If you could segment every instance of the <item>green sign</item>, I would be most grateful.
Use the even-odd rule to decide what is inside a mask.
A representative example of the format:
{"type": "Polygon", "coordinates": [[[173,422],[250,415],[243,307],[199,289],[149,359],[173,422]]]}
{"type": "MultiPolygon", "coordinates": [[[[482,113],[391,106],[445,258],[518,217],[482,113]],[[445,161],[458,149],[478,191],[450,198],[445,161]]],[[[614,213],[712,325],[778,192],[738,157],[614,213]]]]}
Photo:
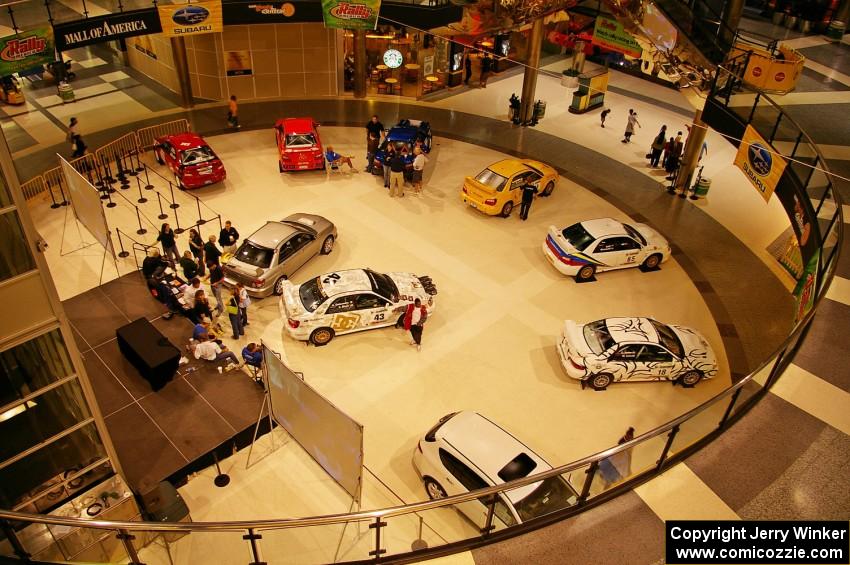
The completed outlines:
{"type": "Polygon", "coordinates": [[[814,306],[815,292],[820,252],[816,251],[810,259],[796,285],[792,295],[795,297],[796,307],[795,322],[799,322],[809,311],[814,306]]]}
{"type": "Polygon", "coordinates": [[[641,57],[642,49],[633,36],[626,32],[620,22],[614,19],[599,16],[596,20],[592,41],[592,45],[596,45],[608,50],[618,52],[636,58],[641,57]]]}
{"type": "Polygon", "coordinates": [[[376,29],[381,0],[356,0],[352,1],[342,0],[322,0],[323,17],[325,26],[329,28],[359,29],[372,30],[376,29]]]}
{"type": "Polygon", "coordinates": [[[51,27],[41,27],[0,38],[0,76],[7,76],[13,73],[32,68],[54,61],[56,57],[54,43],[53,31],[51,27]]]}

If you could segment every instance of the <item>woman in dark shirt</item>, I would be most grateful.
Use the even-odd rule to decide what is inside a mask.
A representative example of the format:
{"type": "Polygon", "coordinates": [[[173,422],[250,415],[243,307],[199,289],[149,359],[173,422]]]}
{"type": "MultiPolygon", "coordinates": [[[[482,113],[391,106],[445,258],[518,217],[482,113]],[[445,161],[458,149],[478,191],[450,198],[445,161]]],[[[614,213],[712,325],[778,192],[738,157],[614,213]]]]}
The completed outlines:
{"type": "Polygon", "coordinates": [[[163,223],[157,239],[157,241],[161,243],[165,257],[175,265],[180,261],[180,254],[177,248],[175,240],[176,235],[168,223],[163,223]]]}
{"type": "Polygon", "coordinates": [[[198,290],[195,296],[195,304],[193,311],[196,317],[201,320],[204,315],[208,321],[212,321],[213,317],[209,302],[203,290],[198,290]]]}
{"type": "Polygon", "coordinates": [[[204,249],[204,243],[198,231],[194,228],[189,230],[189,243],[192,254],[195,258],[198,265],[198,276],[205,276],[204,249]]]}

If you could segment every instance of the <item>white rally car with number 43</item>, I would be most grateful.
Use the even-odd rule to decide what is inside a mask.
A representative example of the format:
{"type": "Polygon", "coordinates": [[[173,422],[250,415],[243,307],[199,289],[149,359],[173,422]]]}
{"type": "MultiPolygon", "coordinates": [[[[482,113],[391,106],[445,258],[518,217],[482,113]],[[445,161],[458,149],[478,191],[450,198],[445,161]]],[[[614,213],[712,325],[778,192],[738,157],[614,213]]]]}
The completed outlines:
{"type": "Polygon", "coordinates": [[[336,335],[395,325],[403,315],[406,306],[419,298],[430,314],[433,310],[436,287],[429,277],[399,272],[383,274],[367,269],[341,270],[319,276],[300,285],[285,282],[280,304],[281,313],[287,322],[283,325],[292,338],[304,341],[308,340],[317,346],[326,345],[336,335]]]}

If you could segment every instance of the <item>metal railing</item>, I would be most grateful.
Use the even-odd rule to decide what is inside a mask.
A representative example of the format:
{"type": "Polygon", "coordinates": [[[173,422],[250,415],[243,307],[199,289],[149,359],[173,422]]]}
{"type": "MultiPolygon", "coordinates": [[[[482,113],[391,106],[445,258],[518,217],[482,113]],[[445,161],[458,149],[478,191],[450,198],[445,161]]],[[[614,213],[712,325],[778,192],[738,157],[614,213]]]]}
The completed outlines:
{"type": "MultiPolygon", "coordinates": [[[[670,465],[683,459],[711,441],[747,412],[766,392],[791,361],[804,340],[815,313],[834,275],[844,235],[841,198],[835,190],[820,152],[809,136],[768,97],[758,94],[752,106],[729,106],[731,96],[725,88],[743,89],[741,81],[729,76],[713,85],[711,97],[723,101],[742,122],[751,123],[770,142],[790,139],[795,143],[789,157],[811,152],[810,162],[824,172],[809,170],[801,179],[807,193],[812,194],[813,222],[823,213],[827,200],[836,206],[824,229],[811,232],[819,239],[818,279],[812,308],[804,312],[788,336],[769,358],[741,380],[689,412],[630,441],[545,472],[500,485],[446,498],[368,511],[300,518],[210,522],[141,522],[90,520],[4,511],[0,511],[0,524],[14,553],[24,558],[28,551],[13,527],[17,524],[34,524],[113,531],[131,564],[140,563],[133,532],[166,533],[180,532],[202,538],[205,543],[237,544],[238,533],[254,564],[262,561],[269,563],[311,562],[312,555],[295,560],[285,532],[306,527],[313,536],[321,528],[355,525],[369,525],[370,535],[360,535],[342,558],[344,562],[378,561],[389,558],[422,558],[450,552],[513,536],[585,511],[658,475],[670,465]],[[573,505],[550,512],[541,511],[518,524],[505,524],[496,508],[508,492],[553,477],[562,477],[574,487],[578,496],[573,505]],[[483,502],[487,508],[486,518],[477,533],[443,537],[438,547],[422,548],[422,523],[445,509],[458,509],[460,505],[475,500],[483,502]],[[765,108],[778,114],[774,121],[765,121],[763,115],[765,108]],[[280,560],[273,559],[280,551],[280,560]]],[[[328,558],[314,557],[315,562],[328,562],[328,558]]],[[[792,174],[800,174],[791,161],[792,174]]]]}

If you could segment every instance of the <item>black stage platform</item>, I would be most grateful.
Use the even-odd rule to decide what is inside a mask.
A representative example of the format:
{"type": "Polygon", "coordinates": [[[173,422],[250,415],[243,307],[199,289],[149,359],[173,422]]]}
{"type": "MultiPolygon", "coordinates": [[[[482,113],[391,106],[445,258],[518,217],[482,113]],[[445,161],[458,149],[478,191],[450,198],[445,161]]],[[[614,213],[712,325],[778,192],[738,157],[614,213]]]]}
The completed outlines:
{"type": "Polygon", "coordinates": [[[190,359],[190,364],[181,366],[174,379],[157,392],[152,392],[150,385],[122,355],[115,337],[116,329],[140,317],[145,317],[176,346],[182,349],[191,335],[192,323],[178,314],[169,320],[161,317],[167,309],[151,296],[140,273],[136,271],[65,301],[64,306],[74,331],[74,336],[83,356],[86,369],[126,478],[135,492],[144,493],[166,478],[178,483],[184,475],[212,463],[210,452],[219,447],[222,456],[231,453],[233,444],[240,448],[250,441],[263,398],[262,390],[245,372],[238,370],[219,374],[215,365],[190,359]],[[188,367],[195,367],[195,372],[187,372],[188,367]]]}

